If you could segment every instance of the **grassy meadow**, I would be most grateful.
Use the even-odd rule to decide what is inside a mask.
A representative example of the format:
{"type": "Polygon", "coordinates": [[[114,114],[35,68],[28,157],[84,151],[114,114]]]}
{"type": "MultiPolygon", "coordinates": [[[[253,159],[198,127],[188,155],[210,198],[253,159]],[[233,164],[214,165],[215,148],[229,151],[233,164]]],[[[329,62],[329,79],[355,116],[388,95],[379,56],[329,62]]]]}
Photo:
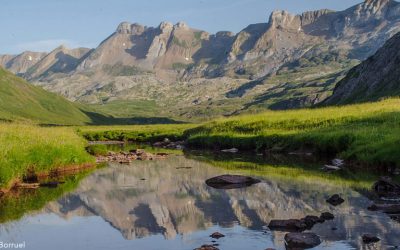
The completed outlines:
{"type": "Polygon", "coordinates": [[[210,148],[229,148],[234,147],[244,150],[272,151],[281,152],[299,150],[311,151],[321,154],[327,154],[332,155],[337,154],[341,157],[358,162],[376,165],[400,166],[400,116],[400,99],[390,99],[379,102],[345,106],[272,112],[266,112],[255,115],[247,115],[217,120],[186,131],[184,135],[188,140],[188,146],[210,148]]]}
{"type": "Polygon", "coordinates": [[[155,141],[167,137],[172,140],[186,140],[189,147],[211,149],[237,148],[241,150],[248,150],[262,152],[287,152],[299,150],[304,151],[311,151],[317,154],[336,155],[355,162],[375,166],[400,166],[400,113],[400,99],[387,99],[379,102],[345,106],[281,111],[269,111],[256,114],[235,116],[228,118],[223,118],[201,124],[158,125],[140,126],[111,126],[79,127],[80,132],[87,140],[112,140],[143,141],[155,141]]]}
{"type": "Polygon", "coordinates": [[[60,167],[71,165],[77,165],[85,163],[93,163],[94,159],[85,150],[86,141],[77,134],[73,128],[69,127],[39,127],[35,125],[17,124],[6,124],[0,124],[0,188],[8,188],[13,180],[20,179],[29,171],[40,172],[47,172],[60,167]]]}

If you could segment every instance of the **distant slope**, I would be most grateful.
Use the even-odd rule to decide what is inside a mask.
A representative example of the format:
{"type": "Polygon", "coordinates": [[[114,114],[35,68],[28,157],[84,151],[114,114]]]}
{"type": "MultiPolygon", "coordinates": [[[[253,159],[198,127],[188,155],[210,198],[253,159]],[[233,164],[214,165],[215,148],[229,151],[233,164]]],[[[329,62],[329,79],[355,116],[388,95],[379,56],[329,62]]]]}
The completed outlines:
{"type": "Polygon", "coordinates": [[[53,124],[74,125],[91,123],[91,119],[76,105],[57,95],[46,91],[38,87],[31,85],[21,78],[18,77],[0,67],[0,120],[32,120],[35,122],[47,124],[53,124]]]}
{"type": "Polygon", "coordinates": [[[359,65],[350,70],[346,77],[341,81],[337,85],[332,96],[325,101],[326,104],[340,104],[361,102],[370,101],[374,101],[384,97],[396,96],[400,96],[400,32],[388,40],[382,48],[378,50],[376,54],[372,56],[359,65]]]}

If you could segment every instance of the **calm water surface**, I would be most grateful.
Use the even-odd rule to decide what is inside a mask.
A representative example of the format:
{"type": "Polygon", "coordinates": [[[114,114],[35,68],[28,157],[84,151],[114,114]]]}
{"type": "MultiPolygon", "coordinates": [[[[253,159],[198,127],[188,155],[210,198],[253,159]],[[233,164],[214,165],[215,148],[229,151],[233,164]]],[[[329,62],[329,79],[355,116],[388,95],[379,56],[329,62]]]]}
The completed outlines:
{"type": "Polygon", "coordinates": [[[267,176],[254,171],[253,176],[260,178],[263,182],[247,188],[231,190],[217,190],[207,186],[204,182],[207,178],[229,173],[242,173],[237,170],[231,170],[181,156],[171,156],[167,160],[157,161],[137,161],[129,165],[109,164],[108,167],[97,170],[81,180],[74,190],[48,202],[38,211],[26,212],[23,217],[0,224],[0,240],[4,242],[26,242],[26,249],[107,249],[190,250],[205,244],[212,244],[209,234],[218,231],[227,236],[216,241],[221,249],[257,249],[262,250],[268,248],[284,249],[284,233],[269,231],[266,226],[271,219],[301,218],[306,215],[318,215],[322,212],[329,211],[335,214],[335,220],[317,225],[311,230],[321,236],[323,243],[315,249],[390,249],[400,245],[400,224],[382,213],[370,212],[366,209],[371,202],[358,191],[338,184],[334,181],[321,183],[320,179],[299,179],[282,175],[267,176]],[[379,244],[372,246],[363,246],[359,238],[365,233],[377,234],[382,240],[379,244]],[[324,199],[335,193],[340,193],[347,202],[337,207],[329,206],[324,199]]]}

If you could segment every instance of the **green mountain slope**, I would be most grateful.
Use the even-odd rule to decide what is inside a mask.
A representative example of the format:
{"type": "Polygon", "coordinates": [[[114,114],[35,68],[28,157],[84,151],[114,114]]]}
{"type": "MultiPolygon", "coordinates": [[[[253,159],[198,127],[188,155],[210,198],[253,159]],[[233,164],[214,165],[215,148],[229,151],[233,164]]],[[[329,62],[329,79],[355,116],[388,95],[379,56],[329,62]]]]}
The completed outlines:
{"type": "Polygon", "coordinates": [[[68,101],[62,97],[52,93],[50,93],[38,87],[29,84],[24,80],[3,69],[0,66],[0,120],[31,120],[38,123],[49,124],[77,125],[91,123],[90,117],[83,112],[78,105],[68,101]]]}

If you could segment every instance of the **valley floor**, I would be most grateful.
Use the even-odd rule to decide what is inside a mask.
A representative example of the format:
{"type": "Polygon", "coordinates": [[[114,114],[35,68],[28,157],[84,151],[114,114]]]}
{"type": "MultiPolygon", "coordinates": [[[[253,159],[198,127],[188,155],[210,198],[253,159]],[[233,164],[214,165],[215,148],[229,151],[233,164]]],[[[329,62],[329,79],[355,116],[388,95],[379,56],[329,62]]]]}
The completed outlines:
{"type": "Polygon", "coordinates": [[[132,126],[92,126],[70,127],[42,127],[31,125],[8,123],[0,124],[0,188],[9,188],[13,181],[20,180],[29,172],[48,172],[61,167],[90,163],[94,163],[94,158],[89,155],[85,149],[87,143],[82,137],[88,140],[95,141],[117,140],[121,141],[152,142],[161,141],[167,138],[171,141],[185,141],[187,147],[216,150],[235,148],[241,151],[251,151],[264,154],[275,153],[294,153],[299,154],[308,153],[341,157],[354,164],[375,169],[381,169],[390,170],[400,166],[400,99],[389,99],[380,102],[338,107],[284,111],[270,111],[258,114],[237,116],[230,118],[225,118],[201,124],[142,125],[132,126]]]}
{"type": "Polygon", "coordinates": [[[172,140],[185,140],[188,147],[219,150],[233,148],[248,151],[256,151],[260,153],[274,153],[289,152],[322,154],[342,157],[350,162],[372,167],[394,168],[400,165],[400,114],[400,99],[389,99],[380,102],[336,107],[282,111],[270,111],[253,115],[245,115],[221,119],[197,125],[190,124],[176,125],[125,126],[93,127],[80,127],[80,133],[89,140],[156,141],[165,138],[172,140]]]}

